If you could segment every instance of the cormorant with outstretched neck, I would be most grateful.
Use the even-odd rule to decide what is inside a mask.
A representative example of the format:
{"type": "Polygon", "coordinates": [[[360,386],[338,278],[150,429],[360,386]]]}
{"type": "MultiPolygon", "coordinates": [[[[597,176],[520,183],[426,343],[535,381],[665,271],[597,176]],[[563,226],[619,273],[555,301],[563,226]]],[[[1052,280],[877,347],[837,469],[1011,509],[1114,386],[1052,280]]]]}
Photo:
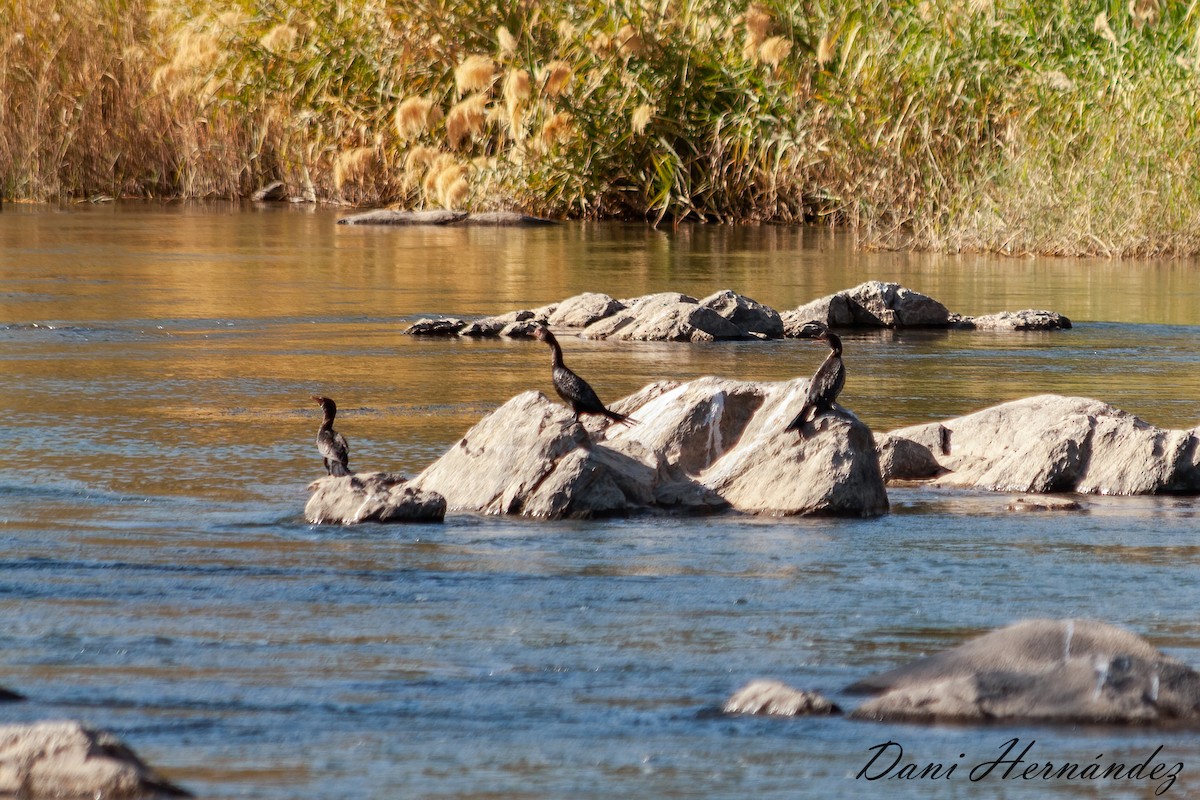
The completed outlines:
{"type": "Polygon", "coordinates": [[[845,368],[841,358],[842,346],[840,338],[829,330],[827,326],[817,323],[819,332],[813,338],[827,343],[831,351],[817,370],[810,382],[804,403],[799,413],[784,430],[797,430],[804,437],[804,427],[815,420],[818,415],[830,411],[845,383],[845,368]]]}
{"type": "Polygon", "coordinates": [[[538,326],[533,333],[534,337],[547,343],[551,348],[553,353],[552,362],[553,366],[552,373],[553,384],[558,395],[572,406],[575,421],[578,422],[580,414],[591,414],[603,416],[626,425],[636,422],[625,415],[612,411],[605,407],[593,389],[587,382],[565,366],[560,345],[551,331],[543,326],[538,326]]]}
{"type": "Polygon", "coordinates": [[[316,440],[317,447],[323,458],[328,474],[332,476],[346,476],[354,474],[348,468],[349,449],[347,439],[340,433],[333,430],[333,424],[337,410],[336,403],[330,397],[312,396],[313,400],[317,402],[322,408],[324,416],[316,440]]]}

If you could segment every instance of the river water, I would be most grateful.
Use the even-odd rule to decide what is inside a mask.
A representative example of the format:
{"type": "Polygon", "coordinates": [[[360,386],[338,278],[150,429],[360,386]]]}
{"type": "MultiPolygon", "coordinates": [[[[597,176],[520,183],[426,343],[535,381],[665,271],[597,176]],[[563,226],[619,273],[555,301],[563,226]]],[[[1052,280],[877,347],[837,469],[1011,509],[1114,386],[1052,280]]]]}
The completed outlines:
{"type": "MultiPolygon", "coordinates": [[[[420,315],[488,315],[597,290],[624,297],[668,289],[700,296],[728,287],[782,310],[869,279],[896,280],[968,315],[1033,307],[1064,312],[1077,327],[1054,333],[915,332],[847,334],[845,403],[877,431],[966,412],[1042,391],[1098,397],[1166,428],[1200,424],[1200,269],[1194,261],[1134,263],[856,252],[844,235],[825,230],[573,224],[538,230],[356,228],[335,225],[336,212],[303,208],[127,204],[60,208],[5,206],[0,221],[0,684],[30,699],[0,707],[0,721],[73,717],[115,731],[151,763],[201,797],[307,798],[896,797],[1152,797],[1160,781],[1031,781],[966,775],[972,765],[996,758],[1014,736],[1043,762],[1156,759],[1185,766],[1163,797],[1200,794],[1200,740],[1186,732],[1033,726],[929,727],[817,719],[727,718],[713,712],[730,693],[757,676],[821,691],[849,709],[859,701],[841,690],[855,680],[1024,617],[1093,617],[1131,628],[1171,654],[1200,667],[1200,507],[1194,498],[1102,498],[1072,517],[1008,514],[1006,495],[893,489],[893,512],[879,520],[711,518],[546,523],[451,514],[444,525],[313,527],[302,520],[306,484],[322,472],[313,441],[320,414],[309,394],[336,397],[355,468],[418,472],[488,411],[526,388],[551,392],[547,350],[535,341],[420,340],[400,332],[420,315]],[[905,762],[961,764],[949,780],[855,780],[878,743],[902,744],[905,762]]],[[[774,380],[810,374],[825,353],[811,341],[679,346],[565,339],[569,362],[611,400],[658,379],[711,375],[774,380]]]]}

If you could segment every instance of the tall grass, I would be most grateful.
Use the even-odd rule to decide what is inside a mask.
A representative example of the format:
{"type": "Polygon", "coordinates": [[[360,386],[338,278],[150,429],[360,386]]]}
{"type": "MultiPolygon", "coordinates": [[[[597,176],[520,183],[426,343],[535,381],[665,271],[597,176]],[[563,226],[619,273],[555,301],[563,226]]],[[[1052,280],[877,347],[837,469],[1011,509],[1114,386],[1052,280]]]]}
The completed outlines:
{"type": "Polygon", "coordinates": [[[1196,108],[1200,108],[1200,12],[1195,5],[1140,0],[1087,4],[977,0],[808,0],[577,0],[573,2],[497,3],[480,0],[166,0],[85,0],[67,5],[61,0],[0,0],[0,24],[17,35],[0,40],[0,175],[7,195],[42,199],[93,195],[243,196],[269,180],[284,179],[296,194],[324,202],[517,209],[556,216],[745,221],[821,220],[853,226],[864,246],[1130,256],[1200,252],[1200,179],[1196,108]]]}

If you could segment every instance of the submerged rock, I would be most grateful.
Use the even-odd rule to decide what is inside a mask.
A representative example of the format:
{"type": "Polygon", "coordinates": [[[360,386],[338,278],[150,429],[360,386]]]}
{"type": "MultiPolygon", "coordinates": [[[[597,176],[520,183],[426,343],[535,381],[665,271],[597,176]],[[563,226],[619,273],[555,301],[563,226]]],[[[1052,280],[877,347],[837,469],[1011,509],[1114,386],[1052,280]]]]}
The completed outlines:
{"type": "Polygon", "coordinates": [[[161,777],[113,734],[89,728],[72,720],[0,726],[0,796],[35,800],[39,798],[114,798],[188,797],[190,793],[161,777]]]}
{"type": "Polygon", "coordinates": [[[756,680],[741,688],[728,699],[722,709],[723,713],[782,716],[816,716],[840,714],[840,708],[819,693],[794,689],[779,681],[767,680],[756,680]]]}
{"type": "Polygon", "coordinates": [[[416,321],[402,333],[409,335],[428,336],[454,336],[459,334],[466,324],[465,320],[453,318],[423,318],[416,321]]]}
{"type": "Polygon", "coordinates": [[[1126,495],[1165,493],[1200,494],[1200,441],[1195,430],[1163,430],[1150,425],[1133,415],[1095,399],[1042,395],[1009,402],[950,420],[905,428],[887,433],[888,440],[905,440],[927,450],[944,472],[934,479],[937,485],[1022,493],[1078,492],[1091,494],[1126,495]]]}
{"type": "Polygon", "coordinates": [[[340,218],[337,224],[352,225],[374,224],[379,225],[464,225],[522,227],[544,226],[558,224],[552,220],[527,215],[515,212],[485,212],[473,213],[440,209],[430,210],[375,209],[340,218]]]}
{"type": "Polygon", "coordinates": [[[397,522],[439,522],[443,520],[447,506],[446,500],[435,493],[420,490],[407,483],[403,476],[384,472],[368,472],[342,477],[326,476],[315,481],[308,487],[313,493],[305,507],[305,519],[312,524],[356,524],[364,522],[392,523],[397,522]]]}
{"type": "Polygon", "coordinates": [[[783,429],[803,401],[805,380],[782,384],[753,384],[709,377],[681,385],[655,384],[612,406],[638,421],[627,427],[599,418],[575,425],[570,410],[535,391],[518,395],[474,426],[455,446],[411,482],[414,487],[444,496],[451,510],[551,518],[617,515],[651,510],[696,513],[728,508],[766,514],[836,513],[873,515],[887,510],[887,500],[870,431],[847,412],[820,420],[807,440],[783,429]]]}
{"type": "Polygon", "coordinates": [[[966,642],[955,648],[859,681],[847,690],[880,694],[852,712],[851,718],[893,721],[1030,721],[1083,724],[1090,723],[1147,724],[1200,719],[1200,675],[1181,662],[1161,653],[1143,638],[1102,621],[1068,620],[1026,620],[966,642]]]}
{"type": "Polygon", "coordinates": [[[963,317],[954,327],[985,331],[1038,331],[1070,329],[1072,325],[1070,319],[1056,312],[1032,309],[1013,312],[1004,312],[974,317],[963,317]]]}

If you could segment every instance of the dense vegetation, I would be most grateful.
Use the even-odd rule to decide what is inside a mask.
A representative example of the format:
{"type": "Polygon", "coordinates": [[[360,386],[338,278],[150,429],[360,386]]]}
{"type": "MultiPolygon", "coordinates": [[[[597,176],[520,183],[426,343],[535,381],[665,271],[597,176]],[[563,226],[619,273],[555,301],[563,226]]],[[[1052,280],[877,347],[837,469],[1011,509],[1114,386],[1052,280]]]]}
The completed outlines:
{"type": "Polygon", "coordinates": [[[277,178],[311,199],[331,202],[518,209],[555,216],[784,221],[819,220],[853,226],[867,246],[1154,256],[1200,252],[1200,7],[1138,0],[1091,4],[973,0],[791,0],[553,0],[549,2],[453,0],[0,0],[0,178],[5,196],[38,199],[95,196],[237,197],[277,178]]]}

